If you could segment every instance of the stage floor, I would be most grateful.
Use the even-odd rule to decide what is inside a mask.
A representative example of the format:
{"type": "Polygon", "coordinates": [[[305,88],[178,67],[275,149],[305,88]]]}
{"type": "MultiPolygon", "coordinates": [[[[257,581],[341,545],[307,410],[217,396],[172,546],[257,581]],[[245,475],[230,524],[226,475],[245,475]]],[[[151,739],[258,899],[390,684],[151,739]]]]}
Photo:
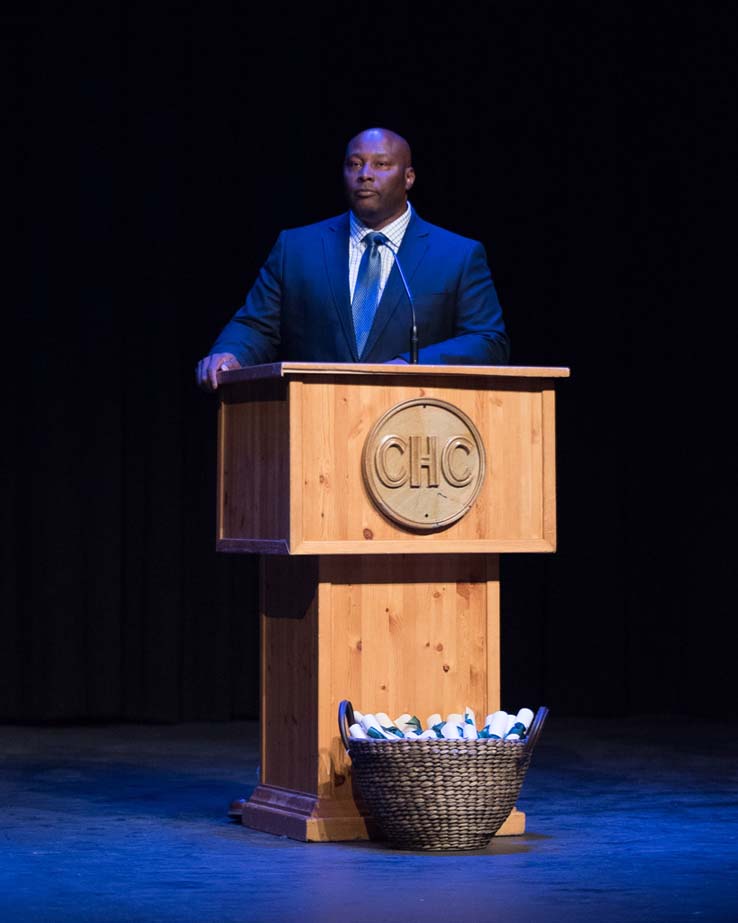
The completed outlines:
{"type": "Polygon", "coordinates": [[[116,923],[120,921],[226,923],[238,921],[320,923],[423,923],[577,921],[659,923],[738,921],[738,724],[648,717],[633,719],[564,719],[550,715],[518,801],[528,816],[528,832],[521,837],[495,838],[486,850],[469,853],[411,853],[395,851],[376,843],[305,844],[248,830],[226,816],[229,800],[248,793],[257,781],[257,723],[37,727],[0,726],[0,922],[5,923],[116,923]]]}

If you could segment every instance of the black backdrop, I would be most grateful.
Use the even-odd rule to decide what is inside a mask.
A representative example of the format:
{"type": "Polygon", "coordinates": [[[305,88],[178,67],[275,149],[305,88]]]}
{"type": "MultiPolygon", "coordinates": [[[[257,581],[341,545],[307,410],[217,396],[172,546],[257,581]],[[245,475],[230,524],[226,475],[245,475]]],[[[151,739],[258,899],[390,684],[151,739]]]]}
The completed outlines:
{"type": "Polygon", "coordinates": [[[339,176],[343,144],[360,129],[379,123],[405,135],[413,146],[418,177],[411,201],[423,217],[485,242],[511,334],[514,363],[571,366],[559,398],[559,552],[503,558],[503,707],[546,704],[562,715],[737,712],[731,689],[732,555],[730,374],[722,360],[733,290],[720,286],[711,264],[719,252],[713,238],[735,163],[731,84],[724,70],[733,45],[718,7],[656,3],[398,3],[390,7],[271,3],[257,14],[248,4],[109,2],[93,7],[41,2],[3,18],[7,101],[6,276],[12,279],[5,356],[0,684],[0,720],[222,719],[257,715],[256,569],[252,558],[214,555],[215,401],[194,389],[193,367],[237,305],[280,229],[319,219],[343,210],[339,176]]]}

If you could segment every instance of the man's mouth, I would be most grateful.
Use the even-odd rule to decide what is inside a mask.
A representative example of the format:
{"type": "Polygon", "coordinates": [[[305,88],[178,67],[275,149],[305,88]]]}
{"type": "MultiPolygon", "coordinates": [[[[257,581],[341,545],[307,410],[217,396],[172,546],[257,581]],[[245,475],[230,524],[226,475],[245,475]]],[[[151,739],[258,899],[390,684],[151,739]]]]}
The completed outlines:
{"type": "Polygon", "coordinates": [[[355,196],[358,198],[366,198],[377,195],[377,192],[374,190],[364,189],[360,189],[355,192],[355,196]]]}

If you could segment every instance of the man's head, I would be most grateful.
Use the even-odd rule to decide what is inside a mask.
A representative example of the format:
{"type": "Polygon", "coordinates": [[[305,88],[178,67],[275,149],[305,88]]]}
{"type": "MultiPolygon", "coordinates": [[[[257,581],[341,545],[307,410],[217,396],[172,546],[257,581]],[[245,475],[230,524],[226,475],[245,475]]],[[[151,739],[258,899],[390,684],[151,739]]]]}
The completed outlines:
{"type": "Polygon", "coordinates": [[[344,165],[344,183],[350,207],[356,216],[367,226],[376,230],[380,229],[401,215],[406,209],[408,192],[414,184],[415,174],[412,164],[410,147],[402,137],[387,129],[371,128],[360,133],[348,143],[344,165]]]}

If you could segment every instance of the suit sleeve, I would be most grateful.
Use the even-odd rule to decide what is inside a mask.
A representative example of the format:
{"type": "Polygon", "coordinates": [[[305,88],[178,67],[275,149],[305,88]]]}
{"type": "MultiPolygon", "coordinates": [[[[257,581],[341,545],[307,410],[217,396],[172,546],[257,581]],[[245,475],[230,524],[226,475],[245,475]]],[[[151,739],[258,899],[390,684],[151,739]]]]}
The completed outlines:
{"type": "MultiPolygon", "coordinates": [[[[454,364],[503,365],[508,362],[510,346],[499,302],[482,244],[475,241],[469,249],[460,272],[456,293],[454,324],[454,337],[423,347],[419,348],[419,363],[424,364],[450,365],[454,364]]],[[[402,358],[408,359],[410,354],[403,354],[402,358]]]]}
{"type": "Polygon", "coordinates": [[[284,246],[284,231],[279,237],[261,270],[243,305],[224,328],[211,348],[210,353],[231,352],[243,366],[264,364],[276,361],[281,340],[282,269],[284,246]]]}

